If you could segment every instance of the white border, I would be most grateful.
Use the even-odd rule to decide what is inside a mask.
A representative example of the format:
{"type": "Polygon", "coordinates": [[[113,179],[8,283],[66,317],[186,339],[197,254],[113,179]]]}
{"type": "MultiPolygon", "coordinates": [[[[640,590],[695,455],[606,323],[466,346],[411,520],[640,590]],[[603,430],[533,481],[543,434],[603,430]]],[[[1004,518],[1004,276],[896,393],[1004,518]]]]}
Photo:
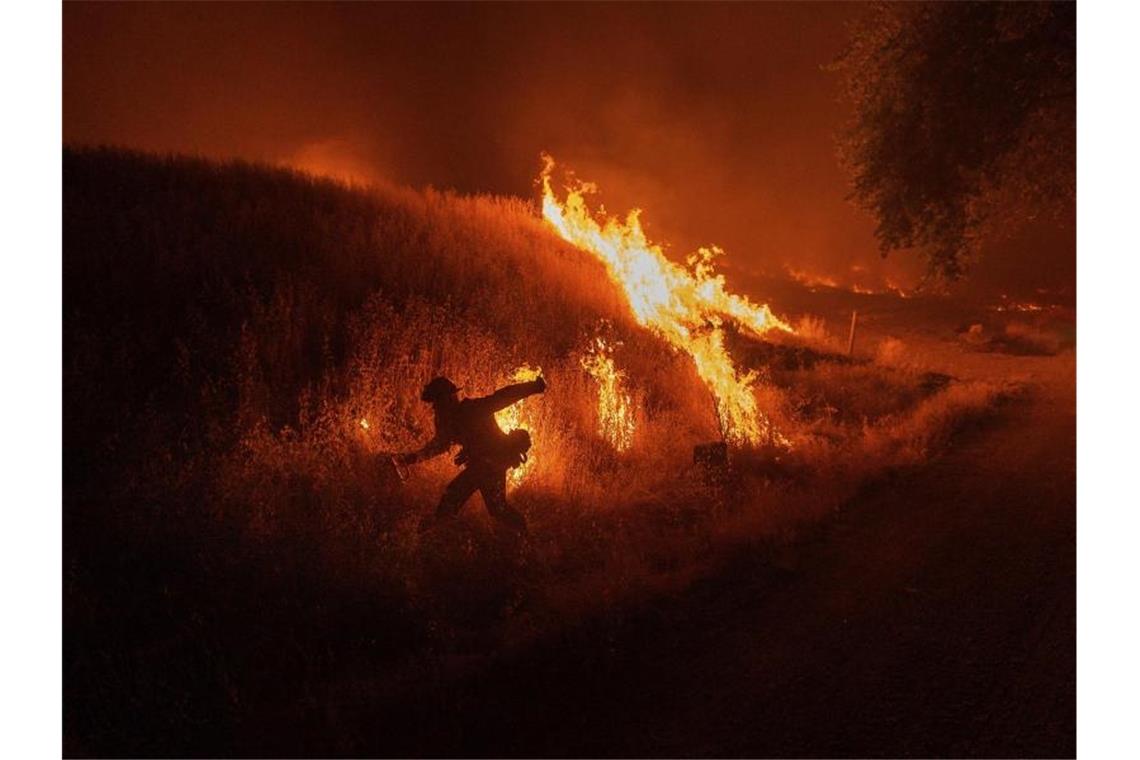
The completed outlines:
{"type": "Polygon", "coordinates": [[[61,86],[61,6],[57,3],[11,3],[0,10],[0,69],[4,92],[2,212],[3,257],[0,278],[0,356],[4,357],[0,385],[3,439],[4,521],[0,551],[3,619],[3,677],[4,755],[10,757],[58,757],[62,750],[61,691],[62,616],[61,611],[61,382],[61,143],[62,139],[61,86]]]}
{"type": "Polygon", "coordinates": [[[1137,624],[1138,574],[1134,558],[1140,550],[1138,477],[1140,470],[1137,405],[1140,401],[1140,341],[1136,337],[1140,320],[1140,273],[1137,228],[1140,203],[1136,83],[1137,73],[1138,13],[1134,4],[1085,1],[1078,6],[1078,658],[1078,751],[1082,757],[1137,756],[1137,652],[1140,647],[1137,624]]]}

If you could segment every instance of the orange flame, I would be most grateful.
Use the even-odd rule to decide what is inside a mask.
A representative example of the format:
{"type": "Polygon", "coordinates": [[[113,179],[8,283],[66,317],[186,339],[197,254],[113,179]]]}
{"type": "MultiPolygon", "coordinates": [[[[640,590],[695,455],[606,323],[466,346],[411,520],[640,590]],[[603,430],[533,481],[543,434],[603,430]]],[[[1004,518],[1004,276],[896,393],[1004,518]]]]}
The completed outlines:
{"type": "Polygon", "coordinates": [[[632,444],[634,428],[633,404],[624,387],[625,375],[615,365],[612,354],[612,348],[604,338],[596,337],[587,352],[581,359],[581,365],[596,381],[598,388],[598,433],[619,452],[628,450],[632,444]]]}
{"type": "Polygon", "coordinates": [[[724,275],[714,274],[712,259],[722,251],[714,247],[703,248],[689,258],[688,269],[668,260],[659,246],[648,240],[640,224],[638,209],[630,212],[624,223],[612,217],[601,223],[592,216],[583,196],[594,188],[580,184],[568,188],[564,203],[556,198],[549,182],[555,162],[544,154],[544,167],[540,176],[543,192],[543,216],[566,241],[598,257],[605,265],[610,277],[624,292],[636,320],[691,357],[699,375],[713,395],[722,437],[734,443],[758,443],[764,440],[777,440],[786,444],[759,409],[752,388],[756,373],[739,373],[724,347],[723,321],[728,318],[757,336],[774,329],[792,332],[790,325],[774,316],[767,305],[756,305],[747,298],[727,291],[724,275]]]}
{"type": "MultiPolygon", "coordinates": [[[[538,437],[533,435],[537,422],[532,409],[525,399],[495,413],[495,421],[505,433],[518,428],[525,429],[532,433],[532,446],[526,462],[508,471],[507,482],[508,490],[517,487],[533,471],[538,437]]],[[[511,382],[529,382],[538,378],[542,373],[541,368],[524,365],[515,370],[511,378],[511,382]]]]}

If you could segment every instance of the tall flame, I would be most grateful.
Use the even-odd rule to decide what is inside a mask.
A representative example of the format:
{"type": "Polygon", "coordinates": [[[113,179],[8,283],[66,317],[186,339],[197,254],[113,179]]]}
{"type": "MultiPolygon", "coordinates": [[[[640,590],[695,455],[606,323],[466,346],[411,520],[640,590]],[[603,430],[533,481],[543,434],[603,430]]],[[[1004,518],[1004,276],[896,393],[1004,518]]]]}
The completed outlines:
{"type": "Polygon", "coordinates": [[[632,446],[634,427],[633,404],[624,386],[625,375],[615,365],[612,354],[612,348],[606,340],[599,336],[594,339],[589,349],[581,358],[581,365],[594,379],[598,388],[598,433],[619,452],[628,450],[632,446]]]}
{"type": "Polygon", "coordinates": [[[602,224],[592,216],[583,196],[594,188],[580,184],[568,188],[564,203],[556,199],[550,181],[555,161],[546,155],[541,175],[543,216],[567,242],[598,257],[605,265],[611,279],[623,290],[636,320],[691,357],[700,376],[712,393],[722,437],[734,443],[755,443],[782,438],[771,427],[767,418],[758,408],[752,388],[756,373],[739,373],[724,347],[723,321],[728,318],[757,336],[774,329],[792,332],[791,326],[774,316],[767,305],[756,305],[746,297],[728,292],[723,275],[713,273],[712,259],[722,251],[715,248],[703,248],[690,258],[688,269],[667,259],[660,246],[649,241],[641,227],[638,210],[631,211],[624,222],[608,217],[602,224]]]}
{"type": "MultiPolygon", "coordinates": [[[[505,432],[520,428],[533,432],[537,421],[533,417],[525,399],[495,413],[496,424],[505,432]]],[[[533,469],[535,458],[534,443],[537,439],[532,435],[532,445],[527,461],[515,468],[508,470],[507,481],[508,488],[512,489],[520,485],[533,469]]],[[[542,369],[525,365],[516,369],[512,375],[511,382],[529,382],[538,378],[542,373],[542,369]]]]}

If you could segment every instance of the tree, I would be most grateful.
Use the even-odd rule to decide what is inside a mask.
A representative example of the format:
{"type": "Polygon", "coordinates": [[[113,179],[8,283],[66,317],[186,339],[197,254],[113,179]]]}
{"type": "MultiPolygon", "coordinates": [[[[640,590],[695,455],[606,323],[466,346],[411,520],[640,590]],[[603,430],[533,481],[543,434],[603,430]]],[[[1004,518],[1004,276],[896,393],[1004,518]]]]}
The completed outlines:
{"type": "Polygon", "coordinates": [[[845,96],[852,106],[852,117],[839,140],[840,156],[852,176],[851,198],[877,218],[876,236],[883,256],[894,250],[916,248],[927,258],[929,276],[953,280],[963,277],[984,239],[1016,229],[1029,218],[1061,218],[1075,205],[1076,55],[1076,3],[953,2],[875,4],[852,28],[848,47],[832,67],[842,75],[845,96]]]}

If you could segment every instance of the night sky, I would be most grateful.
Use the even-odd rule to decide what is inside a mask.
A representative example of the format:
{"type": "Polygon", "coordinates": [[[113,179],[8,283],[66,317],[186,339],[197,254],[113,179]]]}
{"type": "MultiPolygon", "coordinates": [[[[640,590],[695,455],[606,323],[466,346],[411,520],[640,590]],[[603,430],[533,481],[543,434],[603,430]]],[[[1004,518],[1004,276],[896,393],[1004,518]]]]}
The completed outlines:
{"type": "MultiPolygon", "coordinates": [[[[876,251],[872,219],[846,202],[847,180],[835,157],[834,136],[845,117],[836,75],[823,69],[844,48],[845,22],[861,11],[857,4],[656,5],[126,4],[64,4],[64,140],[69,143],[97,143],[285,163],[339,176],[533,197],[542,150],[602,187],[601,199],[612,212],[640,205],[650,236],[667,240],[678,257],[700,244],[717,244],[727,250],[727,268],[779,274],[789,268],[827,275],[841,282],[877,286],[889,279],[906,286],[920,270],[916,257],[903,253],[883,262],[876,251]]],[[[1073,233],[1041,228],[989,252],[975,279],[975,288],[1024,292],[1069,287],[1076,278],[1073,233]]]]}

